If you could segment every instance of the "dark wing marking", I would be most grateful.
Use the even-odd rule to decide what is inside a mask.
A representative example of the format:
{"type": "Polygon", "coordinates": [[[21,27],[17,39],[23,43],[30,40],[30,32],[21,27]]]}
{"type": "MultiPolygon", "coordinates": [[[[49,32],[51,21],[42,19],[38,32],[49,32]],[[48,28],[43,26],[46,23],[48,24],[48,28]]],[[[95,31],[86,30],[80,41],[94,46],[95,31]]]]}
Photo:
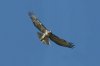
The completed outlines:
{"type": "Polygon", "coordinates": [[[61,46],[72,48],[74,47],[73,43],[66,41],[63,39],[62,39],[51,33],[51,35],[49,37],[52,41],[61,46]]]}
{"type": "Polygon", "coordinates": [[[32,21],[36,28],[38,28],[41,32],[45,33],[45,29],[46,30],[48,29],[38,20],[40,19],[38,19],[34,16],[32,12],[29,12],[29,15],[32,21]]]}

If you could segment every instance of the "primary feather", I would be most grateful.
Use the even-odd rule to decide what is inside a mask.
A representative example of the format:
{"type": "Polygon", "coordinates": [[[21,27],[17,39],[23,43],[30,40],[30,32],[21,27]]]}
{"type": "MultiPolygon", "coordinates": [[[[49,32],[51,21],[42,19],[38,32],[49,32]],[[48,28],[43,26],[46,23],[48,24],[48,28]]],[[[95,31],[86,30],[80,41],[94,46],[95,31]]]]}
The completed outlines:
{"type": "Polygon", "coordinates": [[[73,43],[72,43],[60,38],[52,33],[51,33],[49,37],[52,41],[61,46],[67,47],[71,48],[74,47],[73,43]]]}
{"type": "Polygon", "coordinates": [[[29,15],[35,27],[39,29],[41,32],[46,33],[44,32],[48,29],[39,21],[39,19],[34,16],[33,13],[29,12],[29,15]]]}

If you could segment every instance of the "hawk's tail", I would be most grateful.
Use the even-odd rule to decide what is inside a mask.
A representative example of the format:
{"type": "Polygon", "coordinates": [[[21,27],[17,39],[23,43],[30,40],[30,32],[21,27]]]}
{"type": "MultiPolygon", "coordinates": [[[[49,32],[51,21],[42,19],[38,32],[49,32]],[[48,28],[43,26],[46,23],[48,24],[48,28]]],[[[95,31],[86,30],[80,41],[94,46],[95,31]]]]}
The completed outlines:
{"type": "Polygon", "coordinates": [[[45,44],[49,45],[50,44],[49,39],[46,35],[43,39],[41,39],[43,35],[43,33],[37,32],[39,39],[45,44]]]}

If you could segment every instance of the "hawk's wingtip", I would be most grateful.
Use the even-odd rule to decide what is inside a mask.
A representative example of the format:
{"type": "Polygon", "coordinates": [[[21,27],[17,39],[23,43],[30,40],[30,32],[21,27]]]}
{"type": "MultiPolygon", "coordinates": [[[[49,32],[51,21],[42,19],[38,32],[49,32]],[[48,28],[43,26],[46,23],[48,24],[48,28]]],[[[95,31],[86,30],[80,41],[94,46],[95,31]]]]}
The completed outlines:
{"type": "Polygon", "coordinates": [[[72,42],[68,43],[71,44],[67,47],[71,48],[75,48],[75,46],[72,42]]]}
{"type": "Polygon", "coordinates": [[[31,12],[30,10],[28,13],[29,16],[32,16],[33,14],[32,10],[31,12]]]}

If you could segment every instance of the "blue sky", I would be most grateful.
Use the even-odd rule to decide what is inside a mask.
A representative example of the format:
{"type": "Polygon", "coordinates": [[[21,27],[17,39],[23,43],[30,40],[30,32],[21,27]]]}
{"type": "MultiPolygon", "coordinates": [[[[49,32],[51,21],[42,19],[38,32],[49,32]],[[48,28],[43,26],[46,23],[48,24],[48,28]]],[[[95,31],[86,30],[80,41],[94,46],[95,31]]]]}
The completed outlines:
{"type": "Polygon", "coordinates": [[[100,66],[100,51],[99,53],[100,47],[99,49],[100,45],[100,1],[98,0],[0,0],[0,66],[100,66]],[[38,31],[33,25],[29,17],[28,16],[28,12],[30,11],[34,11],[35,14],[48,29],[52,30],[52,32],[62,38],[72,42],[76,45],[74,49],[67,48],[59,46],[52,42],[50,46],[45,45],[40,42],[36,34],[38,31]]]}

